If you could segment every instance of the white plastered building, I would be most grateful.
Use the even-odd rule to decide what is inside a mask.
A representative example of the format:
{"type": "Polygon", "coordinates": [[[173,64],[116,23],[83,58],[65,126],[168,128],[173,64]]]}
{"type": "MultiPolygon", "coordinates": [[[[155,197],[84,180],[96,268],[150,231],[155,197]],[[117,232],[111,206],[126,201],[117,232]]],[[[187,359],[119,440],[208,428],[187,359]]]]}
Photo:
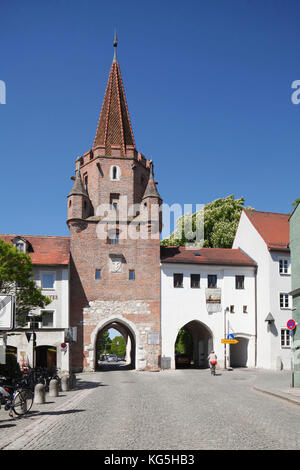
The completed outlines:
{"type": "Polygon", "coordinates": [[[239,249],[223,249],[205,248],[194,250],[182,247],[166,247],[162,250],[161,263],[161,326],[162,348],[162,362],[172,369],[179,367],[186,358],[175,357],[175,345],[179,331],[184,328],[188,331],[193,340],[193,350],[188,359],[196,368],[204,368],[208,366],[207,356],[213,349],[218,357],[218,367],[236,366],[255,367],[256,359],[256,306],[255,301],[256,263],[239,249]],[[227,337],[231,333],[239,343],[224,346],[221,340],[227,337]]]}
{"type": "Polygon", "coordinates": [[[30,254],[33,266],[33,276],[38,287],[42,289],[42,294],[50,298],[51,303],[42,309],[38,308],[33,310],[28,318],[28,323],[21,326],[16,323],[13,332],[8,332],[6,354],[14,354],[21,366],[37,366],[50,368],[54,367],[66,372],[69,371],[70,361],[70,355],[69,344],[65,344],[65,329],[69,328],[69,238],[52,236],[19,236],[6,234],[0,236],[5,241],[14,244],[19,251],[30,254]],[[36,344],[34,349],[33,332],[36,336],[36,344]],[[35,320],[34,324],[29,320],[35,320]]]}
{"type": "Polygon", "coordinates": [[[250,210],[243,210],[241,216],[233,245],[235,249],[240,248],[257,263],[257,367],[269,369],[290,369],[291,363],[290,338],[286,323],[292,316],[292,297],[288,294],[291,290],[291,277],[290,254],[288,246],[289,242],[289,214],[283,214],[250,210]]]}

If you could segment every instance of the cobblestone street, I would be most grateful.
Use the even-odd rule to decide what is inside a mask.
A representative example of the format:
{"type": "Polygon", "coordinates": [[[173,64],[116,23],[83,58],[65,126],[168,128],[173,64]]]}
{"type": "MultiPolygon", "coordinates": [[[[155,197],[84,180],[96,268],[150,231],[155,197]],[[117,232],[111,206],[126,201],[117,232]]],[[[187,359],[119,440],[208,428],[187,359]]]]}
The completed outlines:
{"type": "Polygon", "coordinates": [[[0,414],[0,448],[7,450],[48,450],[52,449],[71,450],[162,450],[243,449],[259,450],[284,449],[300,449],[300,406],[261,392],[256,389],[273,383],[275,388],[279,382],[288,389],[289,383],[289,374],[284,372],[264,372],[260,370],[237,369],[233,371],[218,371],[217,377],[210,376],[209,370],[184,370],[157,372],[112,371],[78,375],[78,389],[68,392],[60,392],[60,396],[55,398],[48,397],[46,405],[35,405],[29,417],[14,420],[9,418],[8,413],[1,409],[0,414]]]}

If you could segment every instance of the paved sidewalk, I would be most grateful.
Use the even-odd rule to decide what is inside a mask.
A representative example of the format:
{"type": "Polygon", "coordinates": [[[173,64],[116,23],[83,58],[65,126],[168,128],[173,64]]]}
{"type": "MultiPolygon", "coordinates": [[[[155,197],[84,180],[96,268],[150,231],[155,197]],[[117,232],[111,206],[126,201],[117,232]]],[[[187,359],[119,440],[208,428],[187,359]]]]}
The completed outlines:
{"type": "Polygon", "coordinates": [[[14,441],[22,439],[22,436],[26,435],[28,440],[28,433],[37,432],[45,425],[49,426],[51,421],[56,421],[63,418],[67,414],[77,412],[74,411],[76,403],[80,401],[99,384],[99,376],[96,377],[93,373],[81,373],[76,375],[77,380],[75,389],[68,391],[60,391],[58,397],[52,397],[46,392],[45,404],[37,404],[33,403],[33,405],[28,416],[10,418],[8,411],[4,411],[4,406],[1,406],[0,415],[0,451],[11,445],[14,441]]]}
{"type": "Polygon", "coordinates": [[[281,371],[271,371],[260,369],[253,369],[256,373],[255,383],[254,381],[253,389],[288,401],[294,404],[300,405],[300,388],[291,387],[291,372],[283,370],[281,371]]]}

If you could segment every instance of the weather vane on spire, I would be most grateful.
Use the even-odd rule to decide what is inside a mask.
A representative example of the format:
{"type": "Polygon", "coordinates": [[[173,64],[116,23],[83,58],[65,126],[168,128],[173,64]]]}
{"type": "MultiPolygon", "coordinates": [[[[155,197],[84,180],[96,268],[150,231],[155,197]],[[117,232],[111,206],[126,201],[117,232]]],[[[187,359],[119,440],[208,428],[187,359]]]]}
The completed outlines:
{"type": "Polygon", "coordinates": [[[113,48],[114,46],[114,55],[113,62],[117,62],[117,59],[116,50],[118,42],[118,38],[116,33],[116,29],[114,35],[114,37],[113,48]]]}

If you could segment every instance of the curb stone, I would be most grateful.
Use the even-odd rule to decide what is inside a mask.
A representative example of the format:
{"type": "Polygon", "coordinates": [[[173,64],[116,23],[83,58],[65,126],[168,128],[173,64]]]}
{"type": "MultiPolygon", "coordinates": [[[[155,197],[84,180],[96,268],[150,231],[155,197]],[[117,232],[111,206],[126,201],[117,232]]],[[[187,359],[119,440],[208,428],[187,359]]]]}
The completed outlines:
{"type": "Polygon", "coordinates": [[[300,406],[300,400],[294,399],[290,397],[283,395],[279,392],[275,392],[267,390],[255,386],[254,385],[253,390],[269,395],[273,396],[297,405],[300,406]]]}

